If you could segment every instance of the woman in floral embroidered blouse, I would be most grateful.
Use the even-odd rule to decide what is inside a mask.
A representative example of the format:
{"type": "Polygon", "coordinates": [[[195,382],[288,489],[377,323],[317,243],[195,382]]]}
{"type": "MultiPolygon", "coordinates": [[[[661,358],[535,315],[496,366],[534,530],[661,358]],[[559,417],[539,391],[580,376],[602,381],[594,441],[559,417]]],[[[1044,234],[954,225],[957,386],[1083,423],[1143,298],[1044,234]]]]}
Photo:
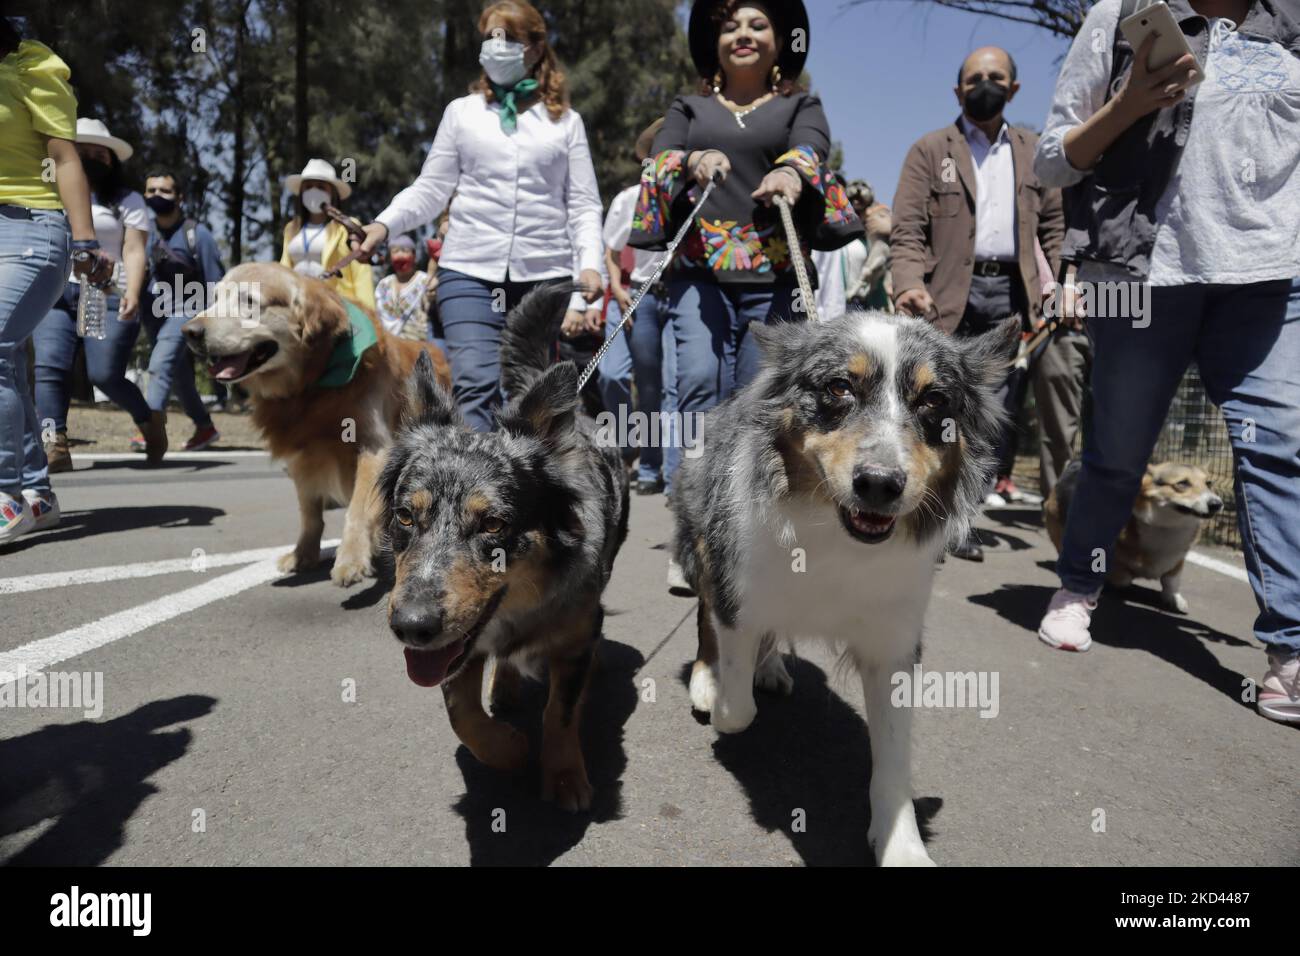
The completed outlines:
{"type": "Polygon", "coordinates": [[[807,269],[816,281],[808,250],[838,248],[865,233],[838,180],[825,164],[832,142],[820,100],[796,85],[807,54],[808,17],[799,0],[695,0],[690,19],[691,56],[702,79],[702,94],[679,96],[670,106],[643,176],[630,244],[639,248],[664,249],[711,177],[721,179],[677,254],[668,274],[669,308],[675,330],[679,407],[682,414],[705,412],[755,376],[758,358],[757,346],[747,332],[750,322],[788,321],[802,317],[791,253],[772,198],[783,194],[791,203],[807,269]]]}

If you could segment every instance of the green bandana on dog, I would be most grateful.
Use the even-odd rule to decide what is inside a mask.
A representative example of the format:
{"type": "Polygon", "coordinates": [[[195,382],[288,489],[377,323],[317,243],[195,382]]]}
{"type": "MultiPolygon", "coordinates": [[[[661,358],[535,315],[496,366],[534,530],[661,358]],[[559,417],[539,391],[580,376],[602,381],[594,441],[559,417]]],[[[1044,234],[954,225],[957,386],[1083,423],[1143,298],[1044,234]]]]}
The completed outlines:
{"type": "Polygon", "coordinates": [[[326,388],[337,388],[345,386],[352,381],[366,351],[377,343],[377,336],[373,325],[360,307],[345,298],[344,303],[349,319],[349,333],[335,345],[324,373],[316,382],[316,386],[326,388]]]}
{"type": "Polygon", "coordinates": [[[539,85],[537,80],[527,77],[508,89],[493,82],[491,86],[495,97],[501,106],[500,123],[502,130],[509,132],[515,131],[517,126],[517,100],[525,99],[537,90],[539,85]]]}

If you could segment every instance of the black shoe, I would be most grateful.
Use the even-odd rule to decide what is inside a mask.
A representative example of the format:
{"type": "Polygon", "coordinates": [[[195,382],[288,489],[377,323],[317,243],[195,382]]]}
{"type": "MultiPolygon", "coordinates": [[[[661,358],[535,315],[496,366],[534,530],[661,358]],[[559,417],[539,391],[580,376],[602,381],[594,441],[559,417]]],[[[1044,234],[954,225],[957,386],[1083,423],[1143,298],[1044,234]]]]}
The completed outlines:
{"type": "Polygon", "coordinates": [[[961,559],[981,563],[984,559],[984,552],[977,532],[972,530],[961,544],[950,549],[950,553],[961,559]]]}
{"type": "Polygon", "coordinates": [[[636,484],[636,493],[639,495],[651,495],[656,494],[663,490],[663,483],[661,479],[639,479],[636,484]]]}

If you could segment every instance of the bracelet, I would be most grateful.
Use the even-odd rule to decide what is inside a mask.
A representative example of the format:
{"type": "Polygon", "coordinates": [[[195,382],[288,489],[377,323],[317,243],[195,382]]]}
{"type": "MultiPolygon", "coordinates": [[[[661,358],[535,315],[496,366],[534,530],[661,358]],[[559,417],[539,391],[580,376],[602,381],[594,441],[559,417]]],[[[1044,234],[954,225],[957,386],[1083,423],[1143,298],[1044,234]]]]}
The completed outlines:
{"type": "Polygon", "coordinates": [[[100,249],[100,244],[98,239],[79,240],[74,239],[71,243],[71,248],[76,251],[91,250],[91,251],[100,249]]]}

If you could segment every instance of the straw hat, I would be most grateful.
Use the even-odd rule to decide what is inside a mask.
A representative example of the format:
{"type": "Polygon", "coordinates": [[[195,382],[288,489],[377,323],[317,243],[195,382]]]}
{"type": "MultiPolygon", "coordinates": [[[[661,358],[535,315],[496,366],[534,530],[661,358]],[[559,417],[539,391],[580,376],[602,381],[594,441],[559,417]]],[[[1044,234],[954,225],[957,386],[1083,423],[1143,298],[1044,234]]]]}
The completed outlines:
{"type": "Polygon", "coordinates": [[[124,162],[130,158],[133,153],[133,147],[124,140],[111,135],[105,124],[101,120],[83,117],[76,120],[75,142],[104,146],[110,149],[117,157],[120,162],[124,162]]]}
{"type": "Polygon", "coordinates": [[[332,164],[323,159],[317,158],[312,158],[307,163],[300,174],[294,174],[285,178],[285,187],[296,196],[301,192],[301,185],[304,180],[312,180],[328,182],[334,185],[338,192],[340,200],[348,198],[352,190],[351,185],[339,179],[332,164]]]}

